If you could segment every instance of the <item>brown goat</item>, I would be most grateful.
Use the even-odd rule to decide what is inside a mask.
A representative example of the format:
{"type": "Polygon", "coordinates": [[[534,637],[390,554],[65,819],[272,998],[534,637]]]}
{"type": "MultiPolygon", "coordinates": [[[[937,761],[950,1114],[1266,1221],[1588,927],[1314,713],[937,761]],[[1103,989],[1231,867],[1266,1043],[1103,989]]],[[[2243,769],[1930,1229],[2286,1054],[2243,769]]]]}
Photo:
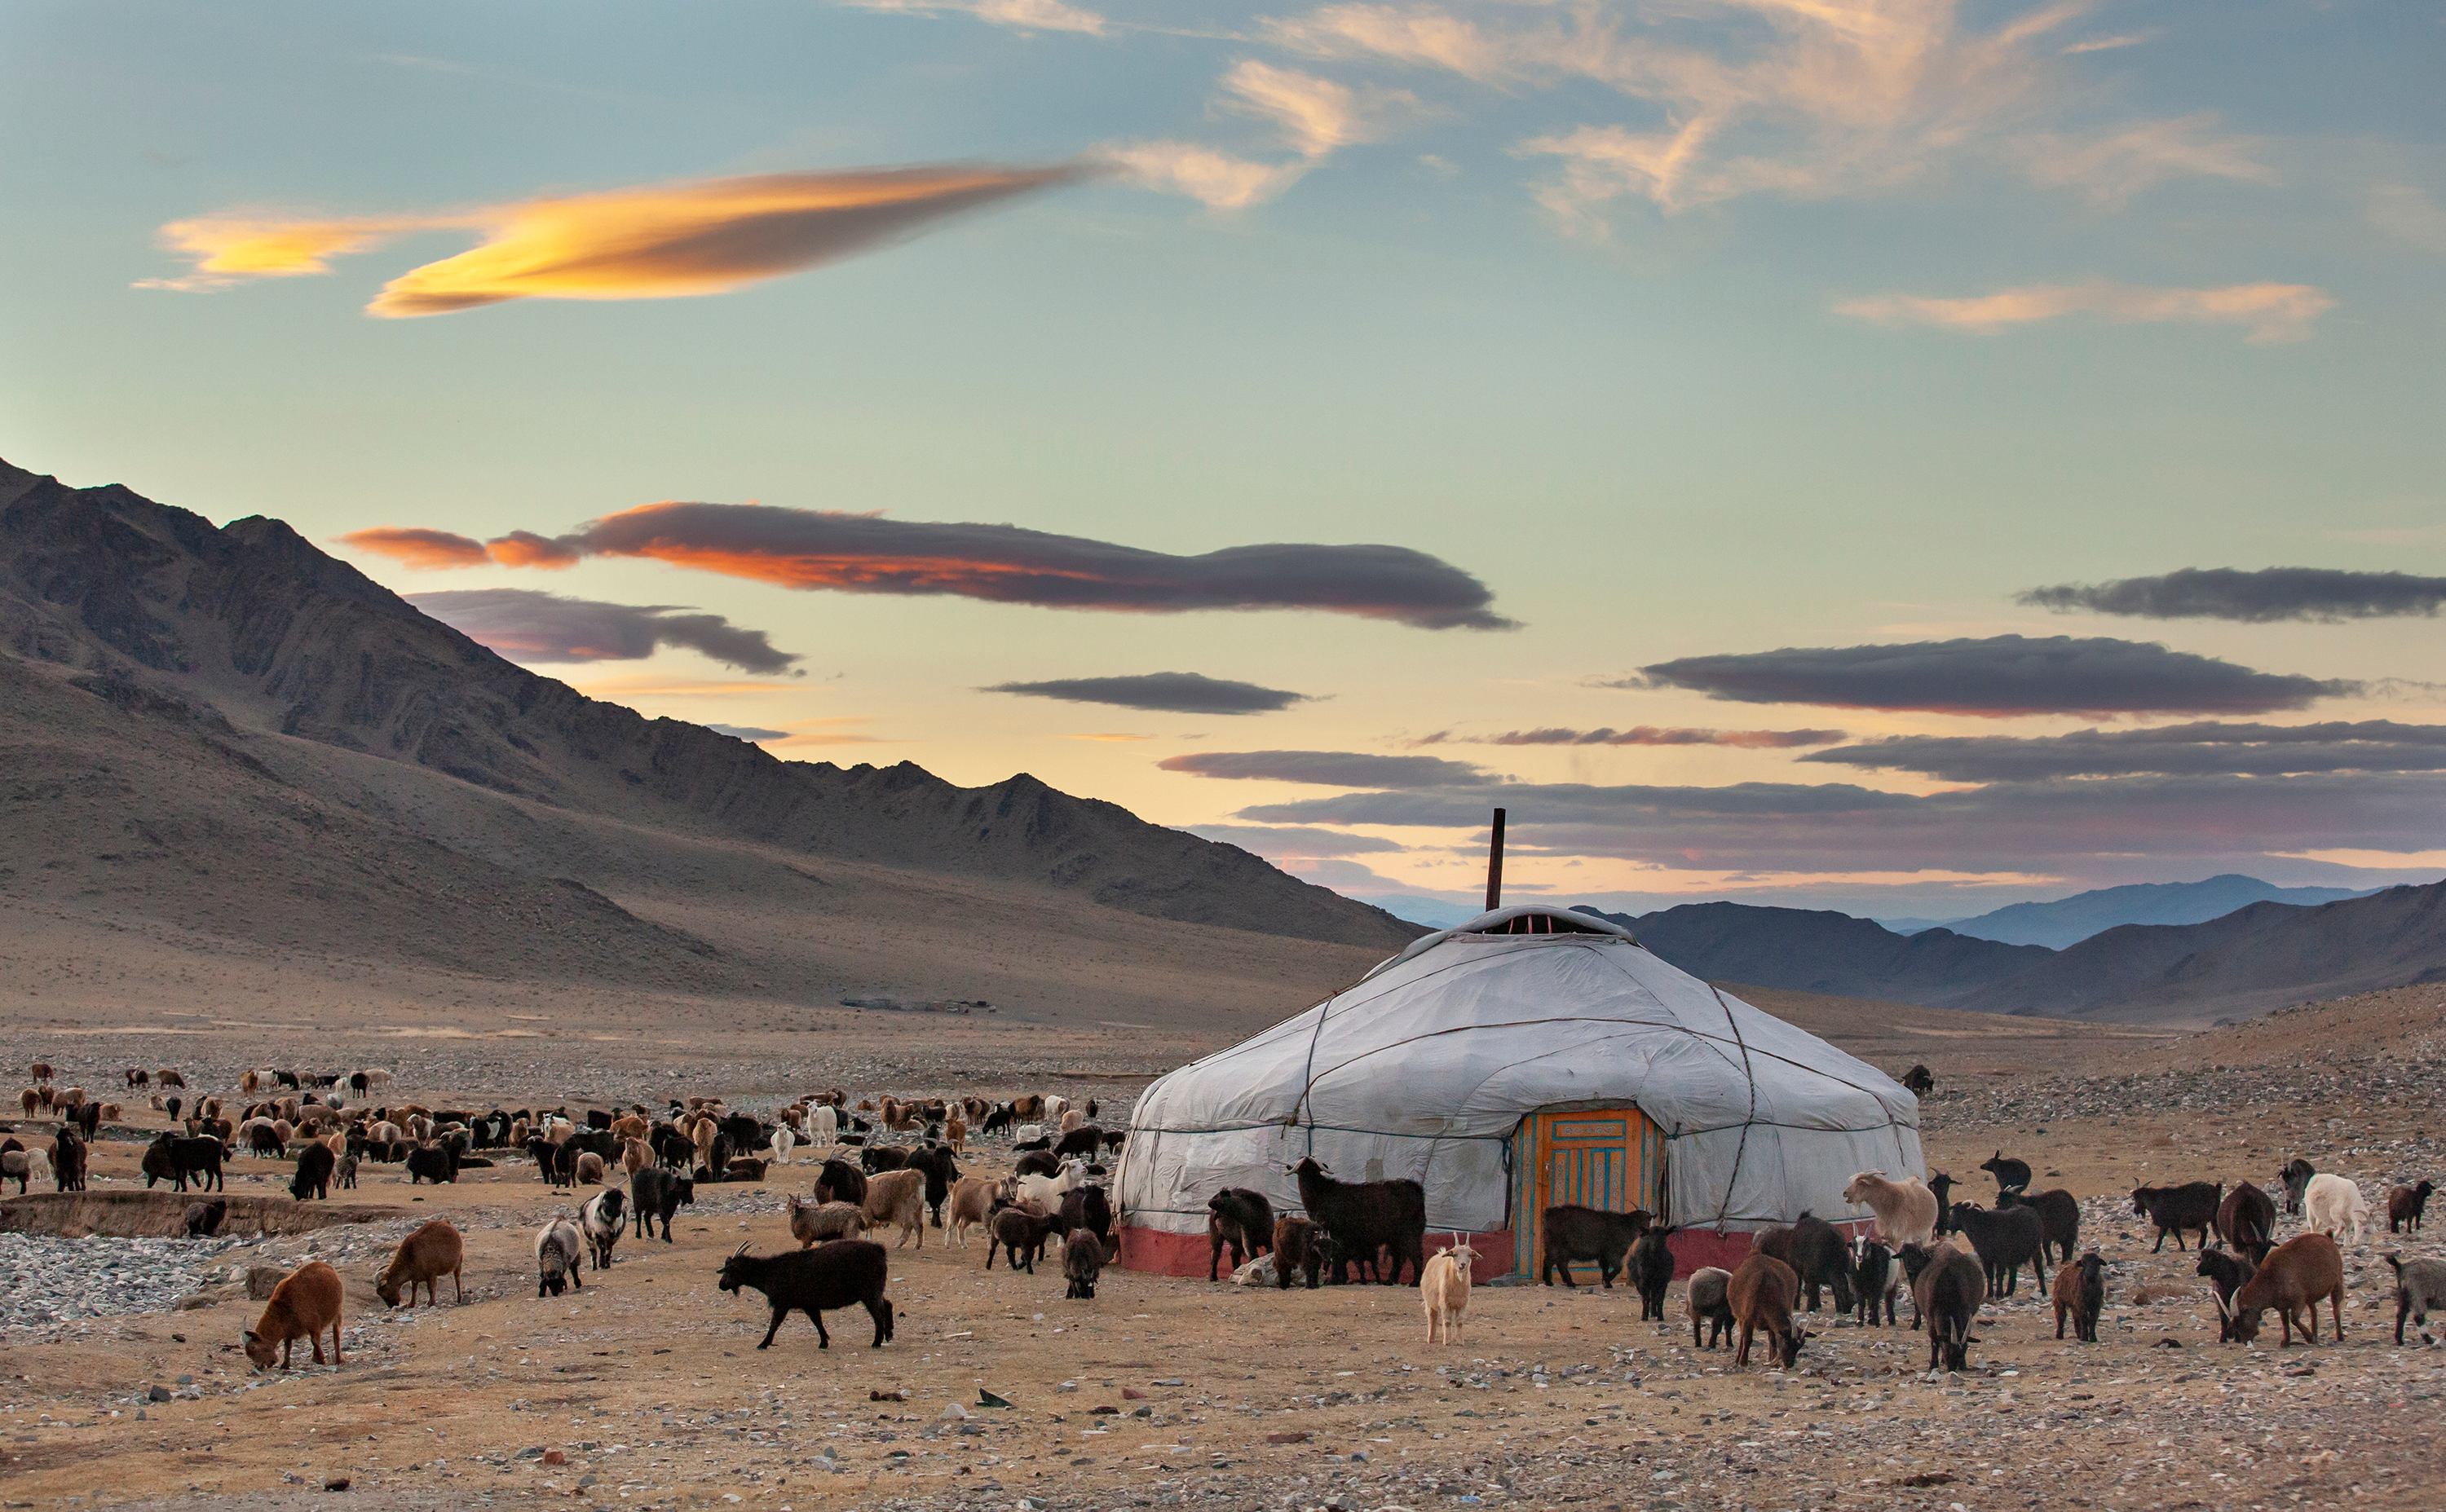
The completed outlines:
{"type": "Polygon", "coordinates": [[[455,1300],[463,1302],[463,1241],[459,1231],[448,1221],[436,1219],[419,1227],[402,1241],[375,1288],[388,1307],[399,1306],[404,1290],[412,1308],[416,1304],[415,1292],[420,1283],[427,1290],[428,1305],[438,1306],[438,1278],[445,1273],[453,1278],[455,1300]]]}
{"type": "Polygon", "coordinates": [[[1772,1365],[1790,1369],[1806,1335],[1793,1322],[1792,1316],[1799,1295],[1799,1276],[1791,1266],[1770,1256],[1754,1253],[1744,1260],[1728,1283],[1727,1299],[1740,1331],[1734,1364],[1736,1369],[1746,1368],[1753,1335],[1761,1330],[1769,1335],[1772,1365]]]}
{"type": "Polygon", "coordinates": [[[881,1171],[869,1178],[864,1207],[868,1226],[879,1230],[891,1225],[900,1228],[899,1245],[907,1245],[913,1235],[918,1248],[922,1251],[926,1216],[925,1192],[926,1171],[913,1169],[881,1171]]]}
{"type": "Polygon", "coordinates": [[[324,1364],[320,1335],[326,1327],[330,1331],[333,1366],[344,1364],[340,1344],[343,1288],[339,1275],[326,1262],[311,1260],[278,1282],[255,1326],[243,1334],[245,1353],[255,1366],[270,1369],[277,1358],[278,1368],[288,1370],[294,1338],[308,1337],[314,1364],[324,1364]]]}
{"type": "Polygon", "coordinates": [[[2056,1320],[2056,1339],[2062,1339],[2067,1319],[2073,1324],[2077,1342],[2098,1343],[2097,1325],[2104,1301],[2103,1264],[2097,1251],[2090,1251],[2079,1260],[2061,1265],[2053,1280],[2052,1298],[2056,1320]]]}
{"type": "Polygon", "coordinates": [[[2283,1323],[2282,1347],[2289,1347],[2298,1313],[2305,1343],[2316,1344],[2316,1305],[2322,1298],[2330,1302],[2336,1341],[2342,1343],[2342,1307],[2345,1288],[2341,1252],[2333,1238],[2322,1233],[2307,1233],[2288,1241],[2272,1251],[2251,1278],[2234,1295],[2230,1305],[2234,1339],[2247,1344],[2257,1338],[2264,1310],[2276,1307],[2283,1323]]]}

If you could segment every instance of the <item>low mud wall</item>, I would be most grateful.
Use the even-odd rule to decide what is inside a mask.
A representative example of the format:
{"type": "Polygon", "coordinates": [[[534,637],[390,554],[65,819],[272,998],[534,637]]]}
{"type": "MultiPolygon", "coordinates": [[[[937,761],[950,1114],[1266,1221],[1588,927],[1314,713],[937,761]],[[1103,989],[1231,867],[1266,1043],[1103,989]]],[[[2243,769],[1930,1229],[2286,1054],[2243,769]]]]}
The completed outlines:
{"type": "Polygon", "coordinates": [[[216,1237],[241,1238],[302,1233],[340,1224],[365,1223],[412,1216],[408,1209],[389,1206],[337,1206],[320,1203],[299,1203],[287,1198],[148,1191],[39,1193],[0,1199],[0,1231],[79,1239],[90,1235],[127,1238],[185,1236],[185,1211],[194,1202],[226,1201],[228,1210],[216,1237]]]}

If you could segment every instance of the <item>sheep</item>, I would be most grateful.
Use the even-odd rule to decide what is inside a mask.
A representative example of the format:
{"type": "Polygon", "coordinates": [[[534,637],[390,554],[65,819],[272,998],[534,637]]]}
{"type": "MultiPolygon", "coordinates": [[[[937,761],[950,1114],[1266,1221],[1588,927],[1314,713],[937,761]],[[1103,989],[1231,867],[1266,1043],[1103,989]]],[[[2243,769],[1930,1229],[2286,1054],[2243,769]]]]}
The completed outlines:
{"type": "Polygon", "coordinates": [[[832,1106],[818,1105],[809,1109],[805,1117],[803,1131],[809,1144],[819,1148],[829,1148],[837,1142],[839,1132],[837,1115],[832,1106]]]}
{"type": "Polygon", "coordinates": [[[2287,1161],[2278,1173],[2277,1182],[2285,1193],[2284,1209],[2286,1216],[2299,1217],[2302,1213],[2306,1185],[2317,1172],[2306,1159],[2296,1156],[2287,1161]]]}
{"type": "Polygon", "coordinates": [[[226,1189],[222,1165],[226,1148],[215,1137],[185,1137],[166,1130],[153,1140],[140,1162],[148,1190],[157,1180],[171,1180],[176,1190],[186,1191],[192,1179],[198,1189],[226,1189]]]}
{"type": "Polygon", "coordinates": [[[788,1216],[791,1234],[806,1248],[837,1239],[859,1237],[865,1225],[864,1211],[855,1204],[844,1203],[818,1203],[793,1196],[788,1199],[788,1216]]]}
{"type": "Polygon", "coordinates": [[[1769,1255],[1752,1252],[1732,1274],[1727,1283],[1727,1302],[1740,1328],[1733,1367],[1745,1370],[1754,1337],[1759,1331],[1768,1334],[1770,1364],[1788,1369],[1795,1363],[1799,1347],[1808,1335],[1792,1321],[1799,1288],[1799,1279],[1790,1266],[1769,1255]]]}
{"type": "Polygon", "coordinates": [[[2401,1231],[2418,1232],[2422,1227],[2426,1202],[2437,1188],[2431,1181],[2423,1179],[2415,1185],[2397,1185],[2390,1190],[2388,1200],[2388,1232],[2392,1234],[2401,1231]]]}
{"type": "Polygon", "coordinates": [[[1234,1271],[1247,1260],[1270,1248],[1277,1224],[1270,1200],[1261,1192],[1248,1187],[1225,1187],[1209,1199],[1210,1282],[1214,1280],[1224,1248],[1229,1245],[1232,1252],[1232,1267],[1234,1271]]]}
{"type": "Polygon", "coordinates": [[[693,1206],[694,1180],[683,1174],[657,1167],[635,1172],[630,1180],[630,1198],[638,1238],[651,1238],[653,1222],[659,1217],[664,1243],[670,1243],[670,1219],[680,1205],[693,1206]]]}
{"type": "Polygon", "coordinates": [[[1805,1210],[1791,1225],[1763,1231],[1754,1241],[1755,1249],[1785,1262],[1799,1279],[1806,1308],[1813,1312],[1820,1309],[1823,1290],[1832,1289],[1836,1311],[1849,1315],[1856,1305],[1851,1284],[1852,1259],[1847,1241],[1831,1224],[1805,1210]]]}
{"type": "MultiPolygon", "coordinates": [[[[306,1146],[298,1157],[291,1185],[292,1197],[296,1200],[328,1199],[329,1183],[337,1160],[329,1147],[320,1143],[312,1143],[306,1146]]],[[[216,1140],[213,1146],[216,1151],[218,1147],[216,1140]]]]}
{"type": "Polygon", "coordinates": [[[2045,1257],[2045,1226],[2039,1213],[2025,1206],[1986,1211],[1966,1202],[1955,1205],[1951,1216],[1955,1224],[1969,1240],[1985,1269],[1987,1293],[1993,1297],[2012,1296],[2017,1290],[2019,1270],[2023,1265],[2042,1266],[2045,1257]]]}
{"type": "Polygon", "coordinates": [[[550,1221],[539,1229],[533,1242],[539,1272],[537,1297],[561,1296],[568,1287],[582,1289],[582,1240],[578,1226],[565,1215],[550,1221]]]}
{"type": "Polygon", "coordinates": [[[2097,1324],[2104,1303],[2103,1261],[2095,1250],[2060,1268],[2051,1286],[2058,1341],[2063,1338],[2066,1319],[2073,1321],[2076,1342],[2098,1343],[2097,1324]]]}
{"type": "Polygon", "coordinates": [[[20,1096],[20,1104],[23,1116],[31,1119],[42,1105],[41,1095],[36,1089],[29,1087],[22,1091],[20,1096]]]}
{"type": "Polygon", "coordinates": [[[599,1185],[604,1183],[607,1173],[607,1165],[602,1157],[590,1151],[578,1153],[574,1175],[577,1185],[599,1185]]]}
{"type": "Polygon", "coordinates": [[[944,1140],[954,1151],[965,1151],[968,1135],[968,1126],[961,1113],[955,1110],[947,1119],[944,1126],[944,1140]]]}
{"type": "Polygon", "coordinates": [[[613,1263],[613,1247],[628,1227],[623,1209],[624,1196],[619,1189],[604,1189],[587,1201],[580,1208],[580,1224],[597,1271],[607,1269],[613,1263]]]}
{"type": "Polygon", "coordinates": [[[1872,1239],[1862,1239],[1856,1246],[1853,1274],[1853,1284],[1857,1320],[1863,1326],[1876,1326],[1882,1314],[1885,1326],[1893,1326],[1897,1320],[1897,1297],[1902,1286],[1901,1271],[1894,1261],[1892,1251],[1885,1244],[1872,1239]]]}
{"type": "Polygon", "coordinates": [[[764,1258],[749,1256],[745,1242],[726,1260],[717,1280],[720,1290],[735,1294],[747,1287],[762,1292],[771,1309],[771,1323],[758,1349],[769,1348],[782,1321],[792,1311],[803,1311],[818,1330],[819,1349],[830,1348],[821,1312],[862,1304],[874,1321],[875,1331],[870,1348],[879,1348],[894,1335],[894,1312],[885,1291],[890,1261],[882,1244],[858,1239],[845,1239],[764,1258]]]}
{"type": "Polygon", "coordinates": [[[1024,1269],[1033,1275],[1035,1262],[1049,1240],[1062,1234],[1063,1219],[1059,1213],[1045,1213],[1025,1204],[1003,1207],[993,1215],[990,1231],[995,1242],[988,1246],[986,1269],[991,1270],[997,1246],[1007,1252],[1009,1268],[1024,1269]]]}
{"type": "Polygon", "coordinates": [[[1024,1124],[1013,1130],[1013,1148],[1015,1152],[1049,1148],[1052,1142],[1039,1124],[1024,1124]]]}
{"type": "Polygon", "coordinates": [[[1653,1223],[1652,1215],[1641,1208],[1628,1213],[1615,1213],[1578,1204],[1559,1204],[1546,1208],[1541,1215],[1541,1284],[1552,1285],[1558,1272],[1566,1287],[1575,1286],[1569,1268],[1575,1262],[1594,1262],[1600,1268],[1602,1288],[1609,1290],[1612,1279],[1625,1269],[1628,1250],[1653,1223]]]}
{"type": "Polygon", "coordinates": [[[1274,1283],[1277,1289],[1289,1289],[1296,1279],[1304,1278],[1308,1289],[1317,1289],[1324,1260],[1317,1244],[1318,1231],[1313,1222],[1308,1218],[1286,1214],[1276,1218],[1270,1237],[1271,1254],[1274,1262],[1274,1283]]]}
{"type": "Polygon", "coordinates": [[[1732,1273],[1718,1267],[1703,1267],[1692,1273],[1685,1299],[1685,1307],[1691,1325],[1694,1348],[1715,1349],[1735,1329],[1735,1319],[1728,1301],[1728,1289],[1732,1273]],[[1703,1323],[1707,1330],[1703,1344],[1701,1329],[1703,1323]]]}
{"type": "Polygon", "coordinates": [[[896,1224],[901,1231],[899,1244],[905,1247],[913,1236],[921,1252],[926,1223],[925,1193],[926,1173],[918,1169],[881,1172],[869,1180],[863,1207],[869,1226],[880,1229],[896,1224]]]}
{"type": "Polygon", "coordinates": [[[2446,1311],[2446,1260],[2425,1259],[2404,1261],[2398,1253],[2390,1252],[2383,1257],[2395,1273],[2398,1312],[2395,1327],[2395,1341],[2399,1347],[2404,1343],[2403,1331],[2406,1316],[2425,1330],[2427,1314],[2432,1311],[2446,1311]]]}
{"type": "Polygon", "coordinates": [[[1891,1181],[1879,1172],[1857,1172],[1842,1195],[1847,1204],[1868,1206],[1873,1214],[1872,1236],[1888,1245],[1931,1242],[1938,1215],[1936,1198],[1927,1185],[1910,1176],[1891,1181]]]}
{"type": "Polygon", "coordinates": [[[2033,1196],[2023,1192],[2000,1193],[1998,1209],[2025,1208],[2038,1214],[2043,1233],[2038,1260],[2043,1265],[2059,1248],[2064,1263],[2072,1263],[2077,1247],[2079,1224],[2079,1204],[2067,1189],[2054,1188],[2033,1196]]]}
{"type": "Polygon", "coordinates": [[[867,1196],[868,1183],[865,1174],[850,1162],[835,1157],[827,1157],[818,1169],[814,1189],[815,1195],[822,1202],[847,1202],[863,1205],[867,1196]]]}
{"type": "Polygon", "coordinates": [[[335,1368],[346,1363],[341,1352],[342,1282],[336,1272],[326,1262],[310,1260],[278,1282],[255,1326],[243,1333],[244,1351],[252,1363],[262,1370],[273,1367],[276,1351],[279,1370],[289,1369],[294,1338],[308,1337],[314,1364],[325,1364],[321,1344],[321,1333],[328,1327],[331,1337],[331,1361],[335,1368]]]}
{"type": "Polygon", "coordinates": [[[2178,1252],[2184,1249],[2183,1235],[2186,1230],[2197,1230],[2204,1247],[2222,1202],[2223,1185],[2194,1182],[2178,1186],[2141,1186],[2135,1189],[2132,1198],[2135,1215],[2148,1217],[2158,1230],[2153,1254],[2161,1252],[2164,1240],[2170,1234],[2176,1239],[2178,1252]]]}
{"type": "Polygon", "coordinates": [[[2342,1229],[2349,1229],[2351,1242],[2360,1243],[2373,1212],[2357,1184],[2344,1177],[2331,1173],[2320,1173],[2312,1177],[2305,1188],[2304,1203],[2305,1228],[2334,1236],[2342,1229]]]}
{"type": "Polygon", "coordinates": [[[1085,1115],[1082,1110],[1071,1109],[1066,1111],[1060,1116],[1059,1127],[1060,1132],[1066,1134],[1076,1129],[1085,1123],[1085,1115]]]}
{"type": "Polygon", "coordinates": [[[1383,1277],[1385,1284],[1398,1284],[1405,1260],[1410,1268],[1413,1285],[1422,1269],[1425,1224],[1423,1186],[1416,1180],[1401,1179],[1351,1184],[1335,1181],[1311,1155],[1292,1167],[1307,1214],[1333,1236],[1336,1245],[1336,1280],[1342,1279],[1348,1262],[1355,1260],[1373,1264],[1380,1251],[1390,1251],[1390,1261],[1383,1277]]]}
{"type": "Polygon", "coordinates": [[[770,1145],[775,1162],[786,1166],[792,1164],[791,1153],[798,1142],[795,1132],[785,1121],[777,1125],[773,1132],[770,1145]]]}
{"type": "Polygon", "coordinates": [[[425,1287],[429,1305],[438,1306],[438,1278],[445,1273],[453,1278],[455,1300],[463,1302],[462,1270],[464,1248],[461,1235],[448,1221],[436,1219],[419,1227],[403,1240],[377,1283],[376,1290],[388,1308],[398,1307],[404,1292],[410,1307],[416,1306],[415,1292],[419,1285],[425,1287]]]}
{"type": "Polygon", "coordinates": [[[54,1073],[52,1065],[47,1062],[37,1061],[30,1064],[29,1074],[39,1083],[47,1083],[52,1079],[54,1073]]]}
{"type": "Polygon", "coordinates": [[[227,1201],[217,1200],[190,1204],[182,1216],[186,1237],[191,1239],[213,1238],[227,1216],[227,1201]]]}
{"type": "Polygon", "coordinates": [[[994,1197],[1002,1191],[1002,1183],[994,1178],[971,1175],[963,1177],[952,1185],[950,1202],[950,1216],[948,1226],[951,1236],[964,1248],[967,1244],[967,1234],[971,1227],[985,1227],[990,1221],[994,1197]]]}
{"type": "MultiPolygon", "coordinates": [[[[14,1179],[18,1184],[19,1195],[25,1195],[31,1177],[31,1164],[28,1152],[21,1148],[0,1151],[0,1180],[14,1179]]],[[[151,1172],[147,1170],[148,1187],[154,1178],[151,1172]]],[[[148,1162],[153,1158],[149,1151],[146,1158],[148,1162]]]]}
{"type": "Polygon", "coordinates": [[[1064,1246],[1063,1272],[1068,1283],[1064,1298],[1093,1300],[1102,1267],[1118,1255],[1118,1243],[1108,1252],[1104,1240],[1091,1234],[1082,1236],[1074,1231],[1064,1246]]]}
{"type": "Polygon", "coordinates": [[[1969,1332],[1987,1295],[1984,1267],[1976,1258],[1947,1244],[1931,1248],[1908,1244],[1899,1253],[1911,1282],[1916,1308],[1926,1323],[1929,1339],[1929,1372],[1966,1370],[1967,1344],[1976,1341],[1969,1332]]]}
{"type": "Polygon", "coordinates": [[[2233,1341],[2230,1304],[2231,1297],[2251,1277],[2255,1269],[2255,1262],[2221,1248],[2201,1250],[2194,1274],[2211,1280],[2220,1317],[2220,1343],[2233,1341]]]}
{"type": "Polygon", "coordinates": [[[2330,1302],[2336,1343],[2343,1343],[2342,1308],[2345,1287],[2341,1251],[2333,1239],[2323,1232],[2301,1234],[2278,1246],[2226,1305],[2235,1341],[2248,1345],[2258,1337],[2265,1309],[2278,1308],[2283,1328],[2282,1347],[2289,1347],[2299,1313],[2305,1343],[2316,1344],[2316,1305],[2322,1298],[2330,1302]]]}
{"type": "Polygon", "coordinates": [[[1628,1278],[1642,1298],[1641,1321],[1665,1319],[1665,1298],[1675,1270],[1675,1261],[1666,1242],[1675,1228],[1648,1226],[1632,1245],[1627,1258],[1628,1278]]]}

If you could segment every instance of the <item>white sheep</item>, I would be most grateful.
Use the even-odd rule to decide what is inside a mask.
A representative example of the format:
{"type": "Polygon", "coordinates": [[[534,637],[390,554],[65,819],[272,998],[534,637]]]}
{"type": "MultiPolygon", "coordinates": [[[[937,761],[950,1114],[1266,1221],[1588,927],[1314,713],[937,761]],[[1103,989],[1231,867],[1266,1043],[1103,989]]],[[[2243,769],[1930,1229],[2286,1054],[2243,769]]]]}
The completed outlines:
{"type": "Polygon", "coordinates": [[[1938,1216],[1936,1196],[1917,1177],[1906,1176],[1897,1182],[1875,1172],[1861,1172],[1855,1175],[1842,1195],[1847,1203],[1870,1207],[1874,1216],[1875,1238],[1891,1245],[1931,1243],[1938,1216]]]}
{"type": "Polygon", "coordinates": [[[791,1165],[791,1152],[798,1141],[787,1122],[777,1125],[771,1143],[775,1159],[781,1164],[791,1165]]]}
{"type": "Polygon", "coordinates": [[[1429,1344],[1437,1343],[1439,1326],[1445,1345],[1455,1342],[1457,1329],[1467,1307],[1471,1285],[1471,1270],[1478,1256],[1457,1233],[1448,1248],[1428,1259],[1419,1279],[1422,1306],[1426,1316],[1429,1344]]]}
{"type": "Polygon", "coordinates": [[[831,1105],[818,1105],[807,1110],[803,1130],[807,1144],[814,1147],[828,1148],[837,1144],[838,1128],[837,1115],[831,1105]]]}
{"type": "Polygon", "coordinates": [[[2349,1228],[2350,1241],[2360,1244],[2373,1210],[2356,1183],[2343,1176],[2324,1172],[2312,1176],[2305,1192],[2305,1229],[2336,1236],[2349,1228]]]}

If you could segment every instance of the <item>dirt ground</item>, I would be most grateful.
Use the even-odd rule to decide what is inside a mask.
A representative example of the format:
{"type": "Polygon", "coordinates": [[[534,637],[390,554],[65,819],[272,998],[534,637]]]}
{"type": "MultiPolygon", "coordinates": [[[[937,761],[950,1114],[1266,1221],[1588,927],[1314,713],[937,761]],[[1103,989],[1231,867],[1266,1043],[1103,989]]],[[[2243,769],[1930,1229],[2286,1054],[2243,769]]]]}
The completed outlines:
{"type": "MultiPolygon", "coordinates": [[[[1976,1165],[2001,1147],[2084,1199],[2084,1238],[2109,1260],[2110,1305],[2098,1346],[2060,1343],[2031,1282],[1986,1313],[1966,1373],[1929,1378],[1924,1335],[1817,1317],[1796,1372],[1732,1371],[1728,1353],[1693,1350],[1677,1285],[1665,1324],[1640,1323],[1631,1292],[1480,1286],[1457,1345],[1428,1347],[1414,1291],[1368,1286],[1279,1293],[1109,1270],[1094,1301],[1064,1301],[1058,1262],[1017,1276],[932,1231],[893,1261],[895,1340],[873,1351],[863,1313],[831,1314],[829,1352],[800,1316],[763,1352],[762,1302],[714,1288],[724,1254],[788,1245],[782,1194],[809,1186],[803,1165],[759,1185],[704,1186],[669,1242],[624,1239],[614,1266],[562,1299],[536,1297],[533,1227],[567,1204],[520,1159],[434,1189],[377,1167],[335,1203],[413,1215],[262,1241],[216,1260],[216,1268],[331,1258],[350,1281],[345,1366],[252,1372],[235,1343],[261,1305],[218,1279],[179,1310],[66,1322],[0,1317],[0,1501],[10,1506],[465,1507],[557,1499],[635,1507],[978,1508],[1537,1506],[1835,1508],[2437,1506],[2446,1475],[2434,1428],[2446,1391],[2446,1348],[2394,1344],[2383,1253],[2446,1254],[2430,1234],[2346,1245],[2352,1301],[2342,1347],[2223,1347],[2191,1254],[2154,1254],[2124,1196],[2139,1180],[2270,1179],[2290,1153],[2357,1177],[2381,1208],[2387,1184],[2440,1173],[2437,1133],[2446,993],[2433,987],[2312,1008],[2199,1036],[2149,1034],[1799,1001],[1768,1004],[1895,1069],[1925,1059],[1941,1076],[1923,1111],[1930,1166],[1990,1196],[1976,1165]],[[368,1287],[397,1232],[431,1214],[467,1232],[466,1301],[386,1314],[368,1287]]],[[[181,1065],[195,1089],[230,1088],[243,1064],[384,1063],[401,1073],[394,1100],[649,1102],[688,1091],[751,1104],[834,1082],[863,1092],[1045,1090],[1127,1101],[1148,1076],[1220,1040],[1119,1025],[1073,1029],[846,1011],[804,1027],[684,1035],[537,1028],[532,1039],[317,1033],[302,1016],[168,1020],[158,1006],[122,1022],[0,1021],[8,1061],[47,1058],[91,1090],[131,1064],[181,1065]]],[[[98,1146],[95,1190],[128,1188],[140,1145],[98,1146]]],[[[238,1157],[233,1192],[277,1195],[288,1164],[238,1157]]]]}

